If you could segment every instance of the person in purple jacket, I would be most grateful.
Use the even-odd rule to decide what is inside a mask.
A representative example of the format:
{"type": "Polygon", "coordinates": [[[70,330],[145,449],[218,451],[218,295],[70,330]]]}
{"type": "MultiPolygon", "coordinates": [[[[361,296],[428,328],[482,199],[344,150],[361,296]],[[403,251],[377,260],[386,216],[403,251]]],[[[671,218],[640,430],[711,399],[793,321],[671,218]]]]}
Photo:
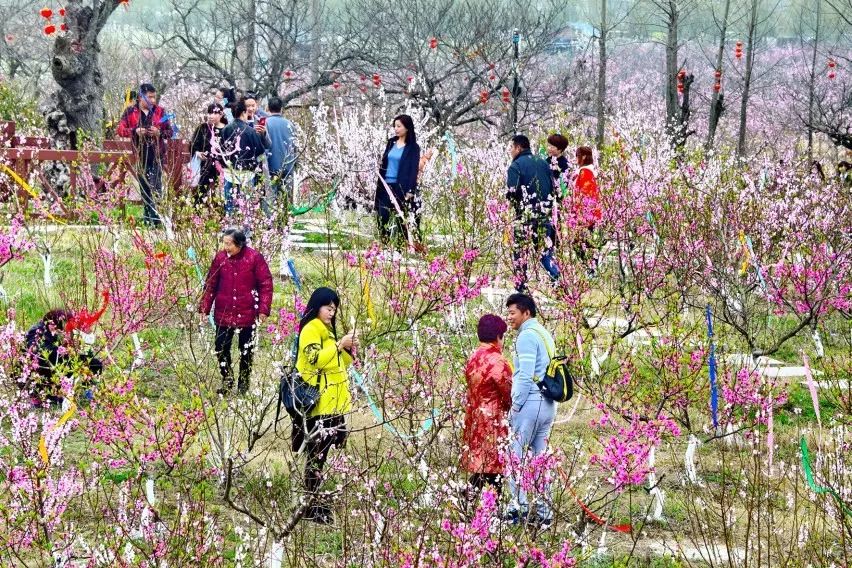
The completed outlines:
{"type": "Polygon", "coordinates": [[[238,392],[243,395],[248,389],[257,327],[263,323],[270,313],[273,290],[273,279],[267,263],[262,254],[247,246],[245,233],[236,229],[228,229],[223,232],[222,248],[213,259],[206,279],[199,310],[205,320],[214,304],[214,321],[216,329],[215,350],[223,381],[222,388],[216,391],[223,395],[232,390],[234,381],[231,360],[231,349],[233,337],[237,332],[240,357],[238,392]]]}

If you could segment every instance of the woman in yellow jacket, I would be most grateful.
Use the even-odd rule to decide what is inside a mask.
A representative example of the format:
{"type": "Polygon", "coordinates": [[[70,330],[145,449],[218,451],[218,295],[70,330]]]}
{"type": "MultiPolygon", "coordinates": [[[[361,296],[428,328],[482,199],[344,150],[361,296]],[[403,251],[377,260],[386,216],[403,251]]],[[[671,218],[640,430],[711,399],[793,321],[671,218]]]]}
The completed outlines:
{"type": "MultiPolygon", "coordinates": [[[[306,450],[307,458],[305,473],[305,484],[310,499],[315,499],[315,494],[322,482],[322,471],[331,447],[344,447],[348,432],[344,416],[351,410],[351,399],[348,382],[347,367],[352,361],[352,349],[357,347],[357,339],[351,333],[338,340],[336,330],[336,317],[340,302],[338,294],[333,290],[323,287],[314,291],[310,298],[300,325],[296,366],[304,381],[319,388],[320,394],[318,402],[303,424],[294,424],[292,441],[294,451],[306,450]]],[[[326,505],[314,503],[307,512],[304,518],[323,524],[332,523],[331,509],[326,505]]]]}

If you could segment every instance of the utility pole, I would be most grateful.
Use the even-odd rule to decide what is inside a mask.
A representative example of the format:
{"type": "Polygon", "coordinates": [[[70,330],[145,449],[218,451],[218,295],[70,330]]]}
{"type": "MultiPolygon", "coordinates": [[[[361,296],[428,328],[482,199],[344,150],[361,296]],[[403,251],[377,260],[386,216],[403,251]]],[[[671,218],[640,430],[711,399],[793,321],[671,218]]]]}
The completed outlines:
{"type": "Polygon", "coordinates": [[[517,134],[518,108],[518,97],[520,93],[520,86],[518,72],[519,46],[520,38],[519,29],[515,28],[512,33],[513,53],[513,63],[512,65],[513,79],[511,117],[513,134],[517,134]]]}

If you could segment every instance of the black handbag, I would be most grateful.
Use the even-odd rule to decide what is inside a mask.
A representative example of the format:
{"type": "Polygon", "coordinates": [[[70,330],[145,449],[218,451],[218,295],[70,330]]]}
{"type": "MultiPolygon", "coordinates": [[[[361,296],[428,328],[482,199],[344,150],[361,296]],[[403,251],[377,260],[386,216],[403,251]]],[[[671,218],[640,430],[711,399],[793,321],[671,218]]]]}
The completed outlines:
{"type": "Polygon", "coordinates": [[[292,366],[284,375],[280,380],[279,391],[279,406],[276,415],[276,422],[280,413],[280,408],[283,407],[291,417],[298,418],[304,417],[308,415],[318,403],[320,395],[319,387],[310,384],[304,381],[296,368],[292,366]]]}
{"type": "Polygon", "coordinates": [[[296,366],[299,340],[298,335],[294,343],[292,365],[286,369],[279,383],[278,402],[276,412],[275,425],[279,422],[282,405],[294,421],[304,421],[317,404],[320,397],[319,385],[315,386],[304,381],[296,366]]]}

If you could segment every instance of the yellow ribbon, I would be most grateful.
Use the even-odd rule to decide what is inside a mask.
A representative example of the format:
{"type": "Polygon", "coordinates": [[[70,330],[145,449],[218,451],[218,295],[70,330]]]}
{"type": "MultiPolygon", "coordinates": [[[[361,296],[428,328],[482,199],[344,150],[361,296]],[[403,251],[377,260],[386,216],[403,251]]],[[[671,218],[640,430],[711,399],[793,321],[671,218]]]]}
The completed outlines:
{"type": "MultiPolygon", "coordinates": [[[[62,427],[74,414],[77,408],[75,403],[72,400],[68,409],[51,429],[52,430],[62,427]]],[[[45,466],[49,466],[49,458],[46,445],[46,441],[44,431],[39,440],[38,450],[43,462],[45,466]]]]}
{"type": "Polygon", "coordinates": [[[745,235],[742,229],[739,234],[739,239],[741,243],[743,251],[743,260],[740,271],[740,276],[745,275],[748,269],[750,262],[750,253],[747,244],[745,235]]]}
{"type": "MultiPolygon", "coordinates": [[[[0,163],[0,170],[10,176],[15,182],[35,199],[39,199],[39,195],[34,191],[32,187],[11,168],[4,164],[0,163]]],[[[48,218],[61,224],[65,223],[50,213],[47,213],[48,218]]]]}
{"type": "Polygon", "coordinates": [[[370,289],[365,266],[363,260],[359,264],[360,273],[363,284],[362,290],[363,302],[366,307],[368,316],[372,324],[376,324],[376,318],[374,308],[371,297],[370,289]]]}

